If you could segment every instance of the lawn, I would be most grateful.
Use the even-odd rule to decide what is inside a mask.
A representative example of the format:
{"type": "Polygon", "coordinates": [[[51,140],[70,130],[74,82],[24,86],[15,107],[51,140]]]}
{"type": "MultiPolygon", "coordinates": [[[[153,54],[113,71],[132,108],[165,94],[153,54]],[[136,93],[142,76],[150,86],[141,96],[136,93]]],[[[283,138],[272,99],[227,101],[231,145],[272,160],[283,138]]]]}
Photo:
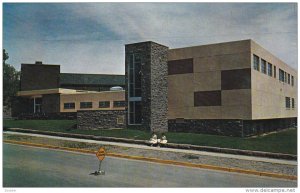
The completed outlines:
{"type": "MultiPolygon", "coordinates": [[[[270,134],[263,136],[247,138],[232,137],[212,135],[201,134],[185,133],[178,133],[170,132],[166,133],[167,138],[170,143],[176,143],[209,146],[250,150],[272,152],[284,153],[293,154],[297,154],[297,129],[289,129],[281,132],[270,134]]],[[[3,120],[3,126],[7,128],[25,128],[39,130],[51,131],[55,131],[69,133],[74,133],[105,136],[114,137],[134,139],[140,139],[145,140],[150,138],[151,134],[150,132],[143,131],[130,129],[102,130],[79,130],[75,129],[76,120],[3,120]]]]}

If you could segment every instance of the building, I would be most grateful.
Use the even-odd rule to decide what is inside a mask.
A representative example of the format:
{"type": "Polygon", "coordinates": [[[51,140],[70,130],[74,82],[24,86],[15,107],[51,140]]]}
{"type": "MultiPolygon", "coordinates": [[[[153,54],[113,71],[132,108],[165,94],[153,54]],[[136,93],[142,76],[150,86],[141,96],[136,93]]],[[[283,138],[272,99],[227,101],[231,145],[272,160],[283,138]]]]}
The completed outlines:
{"type": "MultiPolygon", "coordinates": [[[[18,94],[24,101],[18,105],[27,113],[34,115],[40,112],[45,114],[58,113],[62,115],[69,115],[73,113],[73,117],[77,117],[78,129],[93,129],[117,127],[127,127],[162,133],[166,131],[203,133],[245,137],[283,129],[296,126],[297,122],[297,71],[292,68],[260,46],[252,40],[237,41],[181,48],[170,49],[166,46],[151,41],[129,44],[125,45],[125,76],[119,75],[93,75],[60,73],[59,65],[27,64],[22,64],[21,75],[21,90],[18,94]],[[110,91],[111,86],[122,86],[125,90],[110,91]]],[[[19,113],[24,111],[18,110],[19,113]]]]}
{"type": "Polygon", "coordinates": [[[252,40],[244,40],[231,42],[174,49],[169,49],[165,46],[152,42],[144,42],[125,45],[126,61],[126,79],[127,125],[136,125],[154,131],[158,130],[163,132],[168,131],[193,132],[238,136],[249,136],[295,126],[297,118],[297,72],[282,61],[260,46],[252,40]],[[152,122],[159,122],[167,120],[168,125],[158,124],[152,126],[152,122]],[[134,113],[139,115],[139,122],[132,121],[134,113]],[[141,105],[132,106],[133,102],[142,101],[141,105]],[[135,96],[131,89],[137,89],[139,95],[135,96]],[[162,96],[168,96],[167,102],[162,96]],[[167,118],[164,117],[167,110],[167,118]]]}
{"type": "Polygon", "coordinates": [[[125,110],[125,92],[122,88],[125,84],[125,79],[124,75],[85,74],[60,73],[60,65],[55,65],[43,64],[39,61],[34,64],[21,64],[21,73],[20,90],[18,93],[18,98],[13,105],[13,115],[22,118],[76,118],[77,114],[77,111],[84,110],[101,110],[105,111],[114,110],[125,110]],[[115,89],[111,90],[112,87],[115,88],[115,86],[120,86],[115,89]]]}

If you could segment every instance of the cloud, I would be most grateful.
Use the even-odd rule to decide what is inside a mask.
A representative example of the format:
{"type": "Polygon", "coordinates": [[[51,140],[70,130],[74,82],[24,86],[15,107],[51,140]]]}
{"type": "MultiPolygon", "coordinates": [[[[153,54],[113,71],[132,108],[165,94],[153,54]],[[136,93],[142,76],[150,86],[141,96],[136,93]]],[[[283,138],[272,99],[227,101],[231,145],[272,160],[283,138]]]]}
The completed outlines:
{"type": "MultiPolygon", "coordinates": [[[[244,39],[253,39],[272,53],[293,67],[297,69],[297,4],[289,3],[281,4],[277,3],[267,4],[243,3],[239,4],[235,3],[82,3],[78,4],[58,4],[26,6],[26,10],[20,6],[9,11],[11,16],[17,15],[19,17],[8,17],[4,24],[4,45],[11,57],[11,63],[18,65],[22,62],[33,62],[38,59],[48,63],[61,63],[63,72],[106,73],[124,74],[124,44],[150,40],[166,45],[172,48],[214,43],[244,39]],[[22,18],[27,20],[26,25],[22,23],[22,18]],[[9,22],[12,19],[14,26],[9,22]]],[[[4,6],[4,15],[6,11],[10,6],[4,6]]]]}

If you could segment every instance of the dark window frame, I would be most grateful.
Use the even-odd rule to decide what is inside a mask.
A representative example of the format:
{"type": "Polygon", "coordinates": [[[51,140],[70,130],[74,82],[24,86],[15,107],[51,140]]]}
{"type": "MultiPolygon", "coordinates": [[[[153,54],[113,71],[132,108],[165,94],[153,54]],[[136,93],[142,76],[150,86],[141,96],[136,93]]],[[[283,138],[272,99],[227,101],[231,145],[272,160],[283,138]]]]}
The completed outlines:
{"type": "Polygon", "coordinates": [[[68,103],[64,103],[64,109],[75,109],[75,105],[76,107],[75,102],[66,102],[68,103]]]}
{"type": "Polygon", "coordinates": [[[284,71],[283,70],[279,68],[279,81],[284,82],[284,78],[285,80],[284,75],[284,71]]]}
{"type": "Polygon", "coordinates": [[[253,69],[258,70],[256,71],[260,71],[260,60],[259,56],[258,56],[254,54],[253,55],[253,69]]]}
{"type": "Polygon", "coordinates": [[[99,108],[110,108],[110,101],[99,101],[99,108]]]}
{"type": "Polygon", "coordinates": [[[285,107],[288,109],[290,109],[291,105],[291,102],[289,101],[291,101],[290,98],[291,97],[285,97],[285,107]]]}
{"type": "Polygon", "coordinates": [[[126,101],[113,101],[113,107],[116,108],[125,107],[126,105],[126,101]]]}
{"type": "Polygon", "coordinates": [[[91,102],[80,102],[80,109],[86,109],[93,108],[93,103],[91,102]]]}
{"type": "Polygon", "coordinates": [[[267,65],[267,73],[271,78],[273,75],[273,65],[272,64],[268,62],[267,65]]]}
{"type": "Polygon", "coordinates": [[[266,60],[262,59],[261,60],[261,72],[265,74],[267,74],[267,64],[266,60]]]}

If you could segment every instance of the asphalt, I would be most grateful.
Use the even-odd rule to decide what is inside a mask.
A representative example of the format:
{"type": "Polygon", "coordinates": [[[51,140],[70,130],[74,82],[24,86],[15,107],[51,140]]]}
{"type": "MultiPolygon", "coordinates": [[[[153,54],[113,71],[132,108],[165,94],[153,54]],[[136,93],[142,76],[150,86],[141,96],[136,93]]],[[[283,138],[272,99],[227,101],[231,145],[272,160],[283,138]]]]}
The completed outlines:
{"type": "Polygon", "coordinates": [[[152,147],[144,145],[135,144],[131,144],[119,142],[113,142],[94,140],[82,139],[65,137],[53,136],[38,134],[25,133],[19,132],[6,131],[3,133],[11,134],[15,134],[27,136],[43,137],[44,138],[56,139],[72,141],[81,142],[100,144],[107,145],[112,145],[124,147],[128,147],[135,148],[152,150],[169,152],[173,152],[186,153],[200,155],[216,157],[224,158],[228,158],[244,160],[253,161],[272,163],[279,164],[284,164],[297,166],[297,161],[289,160],[285,160],[269,158],[257,157],[253,156],[237,155],[232,154],[218,153],[202,151],[191,150],[181,149],[168,148],[152,147]]]}
{"type": "Polygon", "coordinates": [[[103,161],[102,168],[107,174],[100,176],[89,175],[93,172],[98,169],[98,159],[93,155],[83,154],[24,146],[17,145],[3,144],[3,186],[6,187],[297,187],[297,181],[293,181],[280,179],[242,174],[224,172],[211,170],[169,165],[132,160],[108,157],[103,161]]]}

